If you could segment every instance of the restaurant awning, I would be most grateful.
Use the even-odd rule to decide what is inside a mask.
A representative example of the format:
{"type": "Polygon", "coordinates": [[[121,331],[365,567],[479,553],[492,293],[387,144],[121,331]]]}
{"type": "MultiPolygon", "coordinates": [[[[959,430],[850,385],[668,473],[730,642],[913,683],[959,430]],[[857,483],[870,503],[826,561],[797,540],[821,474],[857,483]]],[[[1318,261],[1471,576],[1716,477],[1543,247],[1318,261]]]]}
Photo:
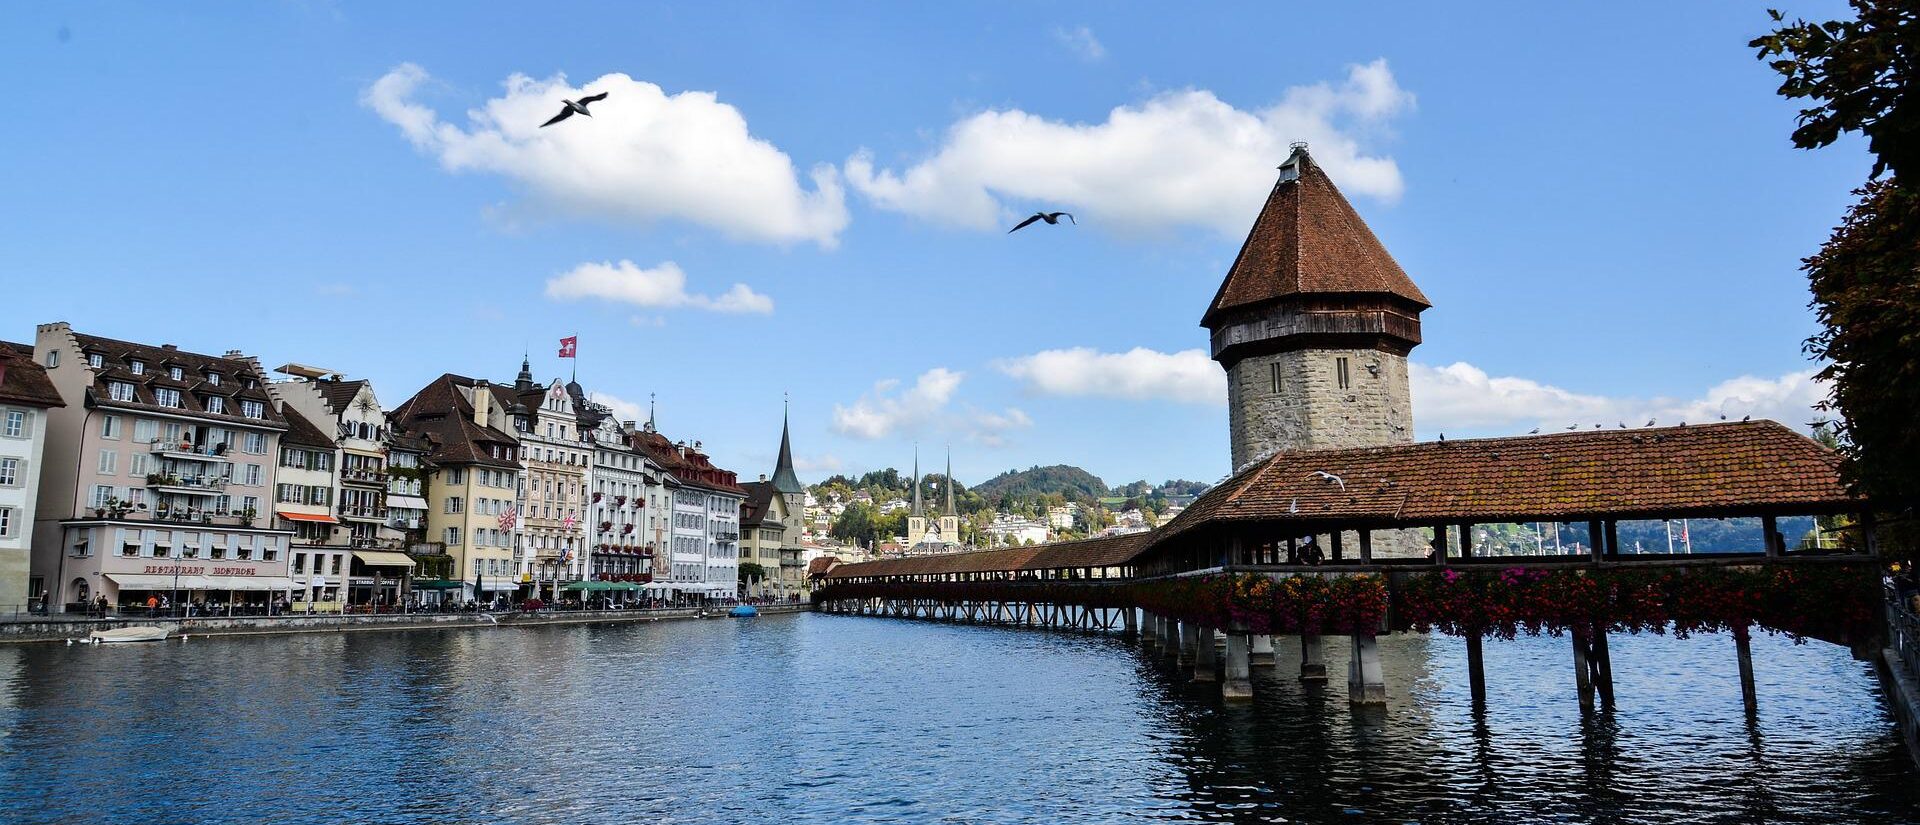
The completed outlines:
{"type": "Polygon", "coordinates": [[[483,589],[487,591],[500,592],[518,590],[519,584],[511,579],[499,578],[483,579],[483,589]]]}
{"type": "Polygon", "coordinates": [[[338,524],[338,519],[330,515],[301,513],[289,511],[275,511],[278,516],[294,521],[319,523],[338,524]]]}
{"type": "Polygon", "coordinates": [[[353,556],[367,566],[382,567],[404,567],[411,568],[415,563],[413,559],[404,553],[392,551],[355,550],[353,556]]]}
{"type": "Polygon", "coordinates": [[[386,506],[390,509],[415,509],[424,510],[429,508],[425,499],[413,496],[398,496],[388,495],[386,499],[386,506]]]}
{"type": "Polygon", "coordinates": [[[285,591],[305,588],[286,577],[264,576],[208,576],[210,584],[208,589],[215,590],[250,591],[285,591]]]}
{"type": "Polygon", "coordinates": [[[106,577],[113,581],[122,589],[149,590],[163,591],[176,589],[183,590],[201,590],[214,589],[209,586],[209,577],[197,575],[182,575],[177,577],[168,575],[107,573],[106,577]]]}
{"type": "Polygon", "coordinates": [[[461,588],[464,583],[456,580],[438,579],[416,579],[411,583],[414,590],[456,590],[461,588]]]}

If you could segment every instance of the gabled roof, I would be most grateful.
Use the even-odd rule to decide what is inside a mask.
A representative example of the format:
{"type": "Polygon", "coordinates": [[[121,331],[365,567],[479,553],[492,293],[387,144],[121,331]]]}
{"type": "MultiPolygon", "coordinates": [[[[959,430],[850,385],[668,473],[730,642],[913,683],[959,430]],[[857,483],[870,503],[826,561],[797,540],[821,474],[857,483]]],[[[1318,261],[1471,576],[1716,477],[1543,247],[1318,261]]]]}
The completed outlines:
{"type": "Polygon", "coordinates": [[[1596,430],[1545,435],[1433,442],[1337,450],[1283,451],[1252,466],[1205,493],[1154,535],[1156,544],[1201,526],[1235,522],[1297,523],[1305,531],[1333,524],[1389,526],[1751,515],[1838,512],[1861,506],[1840,480],[1838,454],[1774,421],[1669,427],[1596,430]]]}
{"type": "Polygon", "coordinates": [[[259,428],[284,429],[286,420],[275,408],[254,365],[244,358],[207,355],[180,350],[169,345],[152,346],[74,332],[70,333],[84,354],[100,354],[103,366],[94,368],[90,402],[96,406],[190,415],[259,428]],[[133,385],[135,398],[131,401],[112,400],[110,381],[133,385]],[[178,390],[181,404],[176,407],[158,403],[155,389],[178,390]],[[255,419],[241,415],[240,400],[262,402],[262,417],[255,419]],[[208,398],[220,397],[227,412],[217,413],[208,410],[208,398]],[[168,367],[180,367],[183,377],[176,381],[167,375],[168,367]],[[209,373],[221,376],[221,383],[216,385],[206,378],[209,373]],[[143,372],[135,373],[131,365],[138,360],[143,366],[143,372]]]}
{"type": "Polygon", "coordinates": [[[29,345],[0,342],[0,402],[11,403],[44,408],[64,407],[65,403],[43,367],[33,359],[33,348],[29,345]]]}
{"type": "Polygon", "coordinates": [[[844,564],[834,567],[826,576],[832,579],[881,576],[934,575],[990,572],[1013,573],[1046,570],[1125,566],[1149,546],[1152,533],[1138,533],[1125,535],[1013,548],[888,559],[844,564]]]}
{"type": "Polygon", "coordinates": [[[329,407],[337,414],[346,410],[362,388],[368,383],[364,380],[320,380],[312,384],[317,388],[329,407]]]}
{"type": "Polygon", "coordinates": [[[1282,180],[1276,184],[1201,323],[1211,327],[1222,312],[1308,294],[1386,293],[1427,308],[1432,304],[1395,261],[1333,183],[1301,145],[1288,160],[1282,180]]]}
{"type": "Polygon", "coordinates": [[[282,437],[283,445],[311,447],[330,449],[336,446],[334,440],[330,438],[317,426],[290,405],[281,410],[288,423],[288,430],[282,437]]]}
{"type": "Polygon", "coordinates": [[[518,440],[512,434],[473,422],[474,407],[462,389],[473,389],[480,383],[474,379],[452,374],[443,374],[400,405],[389,417],[396,427],[414,436],[424,438],[430,446],[428,457],[436,464],[478,464],[517,469],[521,467],[517,457],[518,440]],[[494,449],[505,447],[503,459],[494,449]]]}
{"type": "Polygon", "coordinates": [[[739,485],[746,491],[746,496],[741,506],[740,524],[742,528],[755,527],[763,524],[770,512],[772,500],[776,491],[773,483],[769,482],[756,481],[743,483],[739,485]]]}

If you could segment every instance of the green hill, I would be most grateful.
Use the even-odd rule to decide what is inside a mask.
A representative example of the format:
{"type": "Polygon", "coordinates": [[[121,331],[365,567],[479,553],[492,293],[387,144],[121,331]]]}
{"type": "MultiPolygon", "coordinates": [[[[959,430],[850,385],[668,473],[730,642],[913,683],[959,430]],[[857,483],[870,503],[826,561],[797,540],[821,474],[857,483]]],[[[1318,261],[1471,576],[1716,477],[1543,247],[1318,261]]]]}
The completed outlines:
{"type": "Polygon", "coordinates": [[[1100,478],[1078,467],[1067,465],[1052,465],[1002,473],[974,487],[973,491],[989,502],[1020,501],[1057,495],[1069,501],[1094,502],[1110,493],[1109,488],[1100,478]]]}

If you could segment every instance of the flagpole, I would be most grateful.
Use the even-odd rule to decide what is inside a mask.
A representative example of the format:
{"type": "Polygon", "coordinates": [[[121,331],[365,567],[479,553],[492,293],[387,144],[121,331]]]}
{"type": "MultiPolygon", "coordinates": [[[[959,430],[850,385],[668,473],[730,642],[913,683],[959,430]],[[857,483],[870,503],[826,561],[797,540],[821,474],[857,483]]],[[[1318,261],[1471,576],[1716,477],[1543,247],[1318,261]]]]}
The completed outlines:
{"type": "Polygon", "coordinates": [[[572,337],[575,339],[574,354],[570,360],[572,361],[572,374],[570,380],[572,382],[577,383],[577,342],[578,334],[576,330],[572,337]]]}

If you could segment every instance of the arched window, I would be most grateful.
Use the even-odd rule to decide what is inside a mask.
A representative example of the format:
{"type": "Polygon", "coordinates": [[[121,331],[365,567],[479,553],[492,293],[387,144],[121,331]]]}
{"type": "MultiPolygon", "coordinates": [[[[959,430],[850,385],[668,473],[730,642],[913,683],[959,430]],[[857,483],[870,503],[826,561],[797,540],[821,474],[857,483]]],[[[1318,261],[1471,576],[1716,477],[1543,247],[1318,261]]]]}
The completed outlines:
{"type": "Polygon", "coordinates": [[[76,578],[72,583],[72,588],[74,592],[73,602],[87,602],[90,598],[90,589],[87,581],[83,578],[76,578]]]}

